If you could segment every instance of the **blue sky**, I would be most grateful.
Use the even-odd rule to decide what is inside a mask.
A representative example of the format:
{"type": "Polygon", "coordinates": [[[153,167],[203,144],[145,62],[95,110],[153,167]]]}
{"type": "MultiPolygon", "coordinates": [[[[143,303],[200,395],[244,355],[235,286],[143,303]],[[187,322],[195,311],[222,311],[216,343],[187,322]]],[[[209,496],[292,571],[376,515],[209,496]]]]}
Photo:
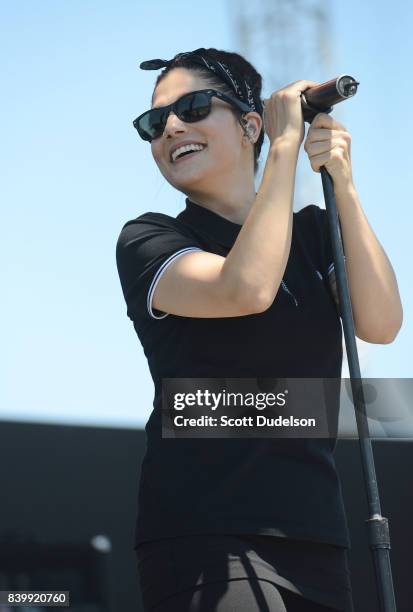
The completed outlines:
{"type": "MultiPolygon", "coordinates": [[[[2,334],[3,340],[0,419],[143,427],[152,409],[153,386],[143,351],[126,312],[115,263],[115,244],[123,223],[146,211],[160,211],[174,216],[184,207],[184,196],[167,185],[152,159],[148,144],[140,140],[130,122],[148,106],[156,73],[139,71],[138,62],[155,57],[170,57],[180,51],[209,46],[238,51],[230,9],[224,1],[210,0],[208,7],[187,1],[146,3],[66,0],[56,1],[2,3],[0,37],[3,94],[1,98],[1,199],[2,203],[1,256],[3,263],[2,334]]],[[[412,97],[411,62],[413,55],[411,29],[413,10],[410,3],[365,3],[332,1],[332,73],[292,74],[291,82],[302,78],[324,81],[347,72],[361,82],[356,98],[344,103],[336,115],[352,135],[353,176],[366,215],[395,268],[404,307],[404,324],[396,340],[391,345],[359,345],[364,377],[403,378],[412,377],[410,350],[412,344],[410,251],[412,219],[409,178],[412,165],[410,101],[412,97]]],[[[307,172],[317,177],[317,204],[323,205],[321,182],[307,161],[307,172]]],[[[295,200],[296,210],[309,203],[295,200]]],[[[253,62],[260,71],[259,57],[253,62]]]]}

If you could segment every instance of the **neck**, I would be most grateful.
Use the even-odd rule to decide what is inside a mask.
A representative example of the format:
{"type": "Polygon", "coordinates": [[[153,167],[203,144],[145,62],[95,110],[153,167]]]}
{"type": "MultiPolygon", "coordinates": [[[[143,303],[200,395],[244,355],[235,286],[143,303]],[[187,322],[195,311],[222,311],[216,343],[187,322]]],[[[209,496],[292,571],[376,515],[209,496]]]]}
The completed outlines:
{"type": "Polygon", "coordinates": [[[200,205],[217,213],[236,224],[242,225],[247,217],[254,201],[256,197],[253,175],[241,176],[227,176],[221,177],[208,186],[196,186],[185,191],[185,193],[190,200],[200,205]]]}

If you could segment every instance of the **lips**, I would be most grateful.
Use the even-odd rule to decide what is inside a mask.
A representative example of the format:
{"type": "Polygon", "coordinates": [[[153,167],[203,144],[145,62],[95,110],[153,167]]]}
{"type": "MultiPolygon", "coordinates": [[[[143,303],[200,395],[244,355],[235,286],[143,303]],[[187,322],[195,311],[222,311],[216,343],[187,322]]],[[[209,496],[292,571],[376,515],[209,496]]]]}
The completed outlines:
{"type": "Polygon", "coordinates": [[[175,162],[174,161],[173,156],[174,152],[175,152],[182,147],[186,147],[190,145],[194,145],[201,146],[206,149],[206,143],[199,142],[195,141],[181,141],[176,144],[170,149],[169,154],[169,159],[171,163],[175,163],[177,160],[179,158],[175,158],[175,162]]]}
{"type": "MultiPolygon", "coordinates": [[[[203,151],[207,148],[207,145],[201,145],[204,147],[200,150],[194,150],[196,151],[187,152],[178,157],[177,157],[174,162],[173,159],[170,159],[170,163],[173,164],[179,163],[183,162],[186,158],[190,158],[197,154],[202,152],[203,151]]],[[[195,143],[197,144],[201,144],[202,143],[195,143]]]]}

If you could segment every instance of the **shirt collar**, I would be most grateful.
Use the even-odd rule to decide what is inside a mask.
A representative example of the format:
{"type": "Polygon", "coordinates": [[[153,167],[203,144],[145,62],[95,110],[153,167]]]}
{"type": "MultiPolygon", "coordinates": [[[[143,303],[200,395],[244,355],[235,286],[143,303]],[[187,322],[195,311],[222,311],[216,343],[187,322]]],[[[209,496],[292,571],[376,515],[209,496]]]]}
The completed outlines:
{"type": "Polygon", "coordinates": [[[186,207],[182,212],[178,214],[176,218],[182,221],[193,228],[197,233],[207,238],[208,240],[230,248],[234,244],[242,225],[235,223],[215,212],[186,198],[186,207]]]}

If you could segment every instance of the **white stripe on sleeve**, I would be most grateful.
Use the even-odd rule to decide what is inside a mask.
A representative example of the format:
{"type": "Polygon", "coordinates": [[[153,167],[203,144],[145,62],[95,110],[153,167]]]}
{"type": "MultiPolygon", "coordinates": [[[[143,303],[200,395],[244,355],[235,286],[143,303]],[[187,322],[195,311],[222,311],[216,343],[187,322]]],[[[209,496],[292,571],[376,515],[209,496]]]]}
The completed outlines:
{"type": "Polygon", "coordinates": [[[148,292],[147,301],[147,305],[148,311],[151,317],[155,319],[162,319],[168,316],[170,313],[166,313],[160,316],[156,316],[153,312],[152,307],[152,301],[154,292],[157,285],[163,273],[166,269],[176,258],[185,253],[196,251],[202,251],[203,249],[193,246],[195,247],[186,247],[174,253],[166,260],[163,263],[157,271],[153,279],[148,292]]]}

